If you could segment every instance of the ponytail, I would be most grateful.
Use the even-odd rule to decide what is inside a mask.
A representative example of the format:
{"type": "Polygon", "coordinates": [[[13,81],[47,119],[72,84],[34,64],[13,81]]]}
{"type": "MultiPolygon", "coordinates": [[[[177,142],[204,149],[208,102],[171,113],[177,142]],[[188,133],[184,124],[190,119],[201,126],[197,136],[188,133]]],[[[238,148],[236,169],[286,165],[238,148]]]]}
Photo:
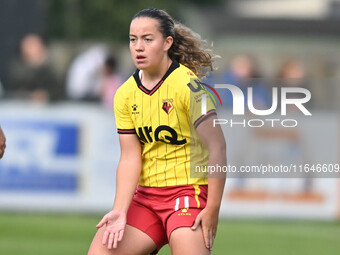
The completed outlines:
{"type": "Polygon", "coordinates": [[[212,50],[208,48],[206,41],[202,40],[199,34],[195,33],[189,28],[180,23],[175,23],[174,29],[175,31],[174,42],[168,53],[170,58],[184,65],[193,71],[196,75],[200,77],[204,77],[208,75],[210,71],[215,70],[213,66],[213,62],[218,56],[213,54],[212,50]]]}

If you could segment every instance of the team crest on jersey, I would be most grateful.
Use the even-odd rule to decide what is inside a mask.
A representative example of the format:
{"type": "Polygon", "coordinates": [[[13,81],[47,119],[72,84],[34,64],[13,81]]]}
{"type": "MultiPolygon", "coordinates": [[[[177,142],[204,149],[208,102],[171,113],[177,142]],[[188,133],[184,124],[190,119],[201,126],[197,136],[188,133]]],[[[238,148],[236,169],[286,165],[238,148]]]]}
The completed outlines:
{"type": "Polygon", "coordinates": [[[163,103],[162,108],[168,115],[174,108],[173,103],[173,99],[163,99],[163,103]]]}

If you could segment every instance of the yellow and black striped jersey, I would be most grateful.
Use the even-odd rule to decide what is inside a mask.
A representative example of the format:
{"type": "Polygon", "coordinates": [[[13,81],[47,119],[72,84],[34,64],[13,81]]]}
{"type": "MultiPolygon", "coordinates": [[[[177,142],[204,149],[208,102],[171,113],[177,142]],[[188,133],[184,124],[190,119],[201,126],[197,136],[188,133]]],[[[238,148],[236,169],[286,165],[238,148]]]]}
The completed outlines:
{"type": "Polygon", "coordinates": [[[206,113],[202,114],[201,108],[203,90],[199,88],[203,85],[190,69],[174,61],[167,72],[154,88],[150,90],[144,87],[141,82],[138,69],[116,92],[114,101],[114,105],[116,124],[119,134],[136,134],[142,145],[142,169],[139,181],[139,185],[151,187],[161,187],[178,185],[199,184],[197,185],[207,184],[207,178],[190,178],[190,162],[195,159],[199,165],[207,165],[209,154],[205,146],[193,137],[197,137],[196,127],[209,116],[216,113],[215,107],[210,98],[207,98],[206,113]]]}

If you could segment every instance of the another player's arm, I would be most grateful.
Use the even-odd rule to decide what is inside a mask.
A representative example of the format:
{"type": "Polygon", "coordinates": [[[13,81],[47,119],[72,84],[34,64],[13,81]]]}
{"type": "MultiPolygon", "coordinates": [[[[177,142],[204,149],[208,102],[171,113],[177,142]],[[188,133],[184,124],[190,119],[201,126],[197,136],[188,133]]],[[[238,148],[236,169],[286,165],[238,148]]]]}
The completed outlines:
{"type": "MultiPolygon", "coordinates": [[[[225,183],[226,173],[216,173],[210,175],[208,181],[208,194],[207,205],[197,217],[192,229],[196,229],[201,222],[206,247],[211,250],[212,248],[214,239],[216,235],[219,211],[223,194],[225,183]]],[[[207,148],[210,155],[208,165],[214,166],[218,165],[222,166],[226,166],[226,144],[223,133],[219,125],[214,127],[213,122],[217,115],[212,115],[203,121],[197,128],[198,135],[207,148]]]]}
{"type": "Polygon", "coordinates": [[[6,139],[4,134],[1,128],[1,125],[0,127],[0,159],[2,158],[6,147],[6,139]]]}
{"type": "Polygon", "coordinates": [[[138,137],[134,134],[120,134],[119,138],[121,150],[121,155],[117,170],[116,185],[116,193],[113,210],[104,216],[97,226],[98,227],[106,226],[106,230],[103,236],[103,244],[108,243],[108,247],[109,249],[117,247],[119,241],[121,241],[123,236],[126,223],[126,215],[136,189],[141,170],[141,146],[138,137]]]}

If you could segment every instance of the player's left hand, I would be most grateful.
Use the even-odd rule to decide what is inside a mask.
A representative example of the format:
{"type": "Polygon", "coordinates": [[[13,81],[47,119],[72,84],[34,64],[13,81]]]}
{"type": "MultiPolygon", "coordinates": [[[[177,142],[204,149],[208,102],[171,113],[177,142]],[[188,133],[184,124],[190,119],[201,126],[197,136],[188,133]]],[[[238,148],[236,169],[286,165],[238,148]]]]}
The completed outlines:
{"type": "Polygon", "coordinates": [[[196,230],[199,225],[201,224],[205,244],[207,248],[211,251],[213,246],[213,244],[217,231],[218,217],[219,211],[218,209],[208,208],[206,207],[199,213],[192,227],[192,230],[196,230]]]}

